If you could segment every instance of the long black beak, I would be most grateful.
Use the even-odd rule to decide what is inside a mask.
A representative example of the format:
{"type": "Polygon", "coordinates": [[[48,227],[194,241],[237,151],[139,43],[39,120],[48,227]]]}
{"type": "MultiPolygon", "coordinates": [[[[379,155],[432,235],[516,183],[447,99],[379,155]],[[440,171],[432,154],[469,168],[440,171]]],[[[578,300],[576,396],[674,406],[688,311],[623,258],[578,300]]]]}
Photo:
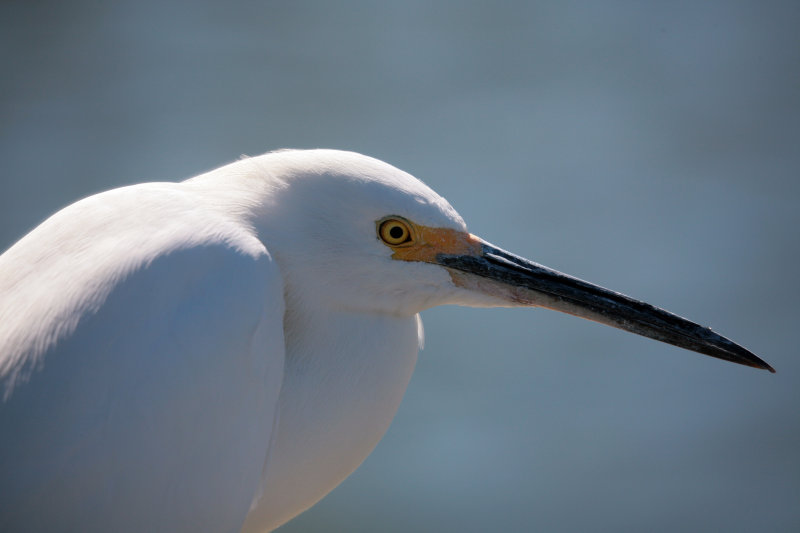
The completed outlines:
{"type": "Polygon", "coordinates": [[[750,351],[711,330],[662,309],[551,269],[505,251],[483,241],[481,255],[454,255],[440,254],[437,258],[438,263],[453,270],[479,276],[501,284],[510,289],[505,296],[520,305],[540,306],[571,314],[710,356],[745,365],[775,372],[772,367],[750,351]]]}

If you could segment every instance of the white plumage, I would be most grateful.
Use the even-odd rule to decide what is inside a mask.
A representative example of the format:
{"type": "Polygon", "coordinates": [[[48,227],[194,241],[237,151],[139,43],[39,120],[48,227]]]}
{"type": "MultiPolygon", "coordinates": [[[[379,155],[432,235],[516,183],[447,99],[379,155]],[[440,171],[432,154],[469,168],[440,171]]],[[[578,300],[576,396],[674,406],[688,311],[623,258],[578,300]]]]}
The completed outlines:
{"type": "Polygon", "coordinates": [[[386,431],[411,376],[421,338],[420,310],[445,303],[478,306],[540,305],[560,309],[715,356],[768,368],[753,355],[696,333],[693,345],[673,330],[687,324],[657,324],[632,316],[657,309],[616,310],[613,316],[598,308],[597,298],[622,298],[562,275],[540,286],[531,272],[541,267],[501,251],[467,233],[464,221],[444,199],[412,176],[377,160],[345,151],[280,151],[240,161],[181,183],[150,183],[113,190],[84,199],[55,214],[0,256],[0,531],[270,531],[315,503],[361,464],[386,431]],[[409,230],[409,240],[396,243],[383,225],[387,219],[409,230]],[[561,286],[587,293],[579,297],[558,293],[561,286]]]}

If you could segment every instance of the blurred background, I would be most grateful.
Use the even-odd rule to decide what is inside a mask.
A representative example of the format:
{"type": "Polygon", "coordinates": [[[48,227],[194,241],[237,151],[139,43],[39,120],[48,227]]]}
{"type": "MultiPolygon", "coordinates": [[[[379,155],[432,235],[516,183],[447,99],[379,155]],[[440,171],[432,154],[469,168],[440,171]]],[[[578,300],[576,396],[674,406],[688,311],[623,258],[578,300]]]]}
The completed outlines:
{"type": "Polygon", "coordinates": [[[326,147],[354,150],[386,160],[422,179],[451,201],[477,235],[533,260],[661,306],[712,327],[757,352],[778,370],[777,374],[740,367],[549,311],[440,308],[423,313],[428,338],[406,397],[389,432],[360,469],[318,505],[281,529],[281,533],[332,531],[800,531],[800,356],[797,345],[800,292],[800,2],[618,2],[375,2],[135,1],[126,2],[5,0],[0,8],[0,249],[6,248],[55,210],[91,193],[141,181],[183,179],[246,155],[284,147],[326,147]]]}

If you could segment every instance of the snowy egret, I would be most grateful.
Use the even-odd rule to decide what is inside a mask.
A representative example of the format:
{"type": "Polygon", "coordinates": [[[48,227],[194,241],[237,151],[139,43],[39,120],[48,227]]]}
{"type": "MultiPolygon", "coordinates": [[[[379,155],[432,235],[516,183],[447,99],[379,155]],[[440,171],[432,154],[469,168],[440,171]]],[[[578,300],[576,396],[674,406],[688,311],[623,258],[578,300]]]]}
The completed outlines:
{"type": "Polygon", "coordinates": [[[448,202],[414,177],[380,161],[353,153],[329,150],[287,151],[245,159],[180,183],[150,183],[116,189],[81,200],[53,215],[0,257],[0,531],[270,531],[311,506],[349,475],[370,453],[390,424],[412,373],[421,336],[420,310],[443,304],[475,306],[539,306],[562,311],[732,362],[773,370],[754,354],[709,330],[663,310],[544,267],[500,249],[471,234],[448,202]]]}

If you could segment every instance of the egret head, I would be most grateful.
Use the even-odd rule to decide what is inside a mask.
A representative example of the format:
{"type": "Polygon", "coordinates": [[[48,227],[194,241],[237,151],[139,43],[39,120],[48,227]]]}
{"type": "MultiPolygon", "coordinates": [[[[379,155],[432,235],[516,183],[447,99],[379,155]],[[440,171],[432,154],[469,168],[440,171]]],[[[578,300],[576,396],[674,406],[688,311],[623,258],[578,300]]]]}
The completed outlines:
{"type": "Polygon", "coordinates": [[[281,266],[286,265],[287,298],[351,311],[410,315],[437,305],[450,304],[485,307],[539,306],[561,311],[712,356],[759,368],[772,369],[748,350],[705,328],[661,309],[539,265],[498,248],[469,233],[463,220],[447,201],[416,178],[386,163],[355,153],[326,150],[277,152],[258,158],[271,183],[270,201],[260,216],[259,229],[281,266]]]}
{"type": "Polygon", "coordinates": [[[464,289],[454,283],[449,269],[434,261],[439,253],[477,252],[478,241],[468,233],[465,222],[447,201],[415,177],[381,161],[355,153],[330,150],[284,151],[263,155],[260,162],[270,175],[273,190],[257,224],[270,252],[283,264],[292,297],[353,311],[412,315],[430,307],[446,304],[482,306],[500,306],[508,303],[487,294],[464,289]]]}

